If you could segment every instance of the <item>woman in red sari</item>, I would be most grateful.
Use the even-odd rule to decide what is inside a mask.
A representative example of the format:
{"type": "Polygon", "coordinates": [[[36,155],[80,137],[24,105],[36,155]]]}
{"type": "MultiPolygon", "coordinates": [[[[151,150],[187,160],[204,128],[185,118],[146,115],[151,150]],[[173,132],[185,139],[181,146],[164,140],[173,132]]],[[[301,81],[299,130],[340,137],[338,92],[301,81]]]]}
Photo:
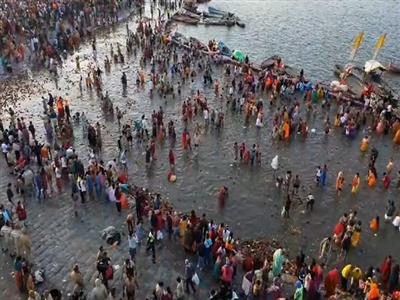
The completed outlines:
{"type": "Polygon", "coordinates": [[[187,150],[188,148],[188,144],[187,139],[188,135],[187,133],[187,129],[185,128],[182,134],[182,144],[183,150],[187,150]]]}
{"type": "Polygon", "coordinates": [[[175,165],[175,156],[172,149],[170,149],[169,154],[169,163],[171,168],[173,168],[175,165]]]}
{"type": "Polygon", "coordinates": [[[386,288],[389,280],[392,263],[392,258],[390,255],[386,257],[385,258],[380,268],[381,275],[382,281],[383,283],[386,288]]]}
{"type": "Polygon", "coordinates": [[[335,294],[335,290],[338,285],[340,282],[340,276],[339,272],[336,268],[332,270],[327,274],[327,275],[324,282],[326,292],[325,297],[326,299],[335,294]]]}

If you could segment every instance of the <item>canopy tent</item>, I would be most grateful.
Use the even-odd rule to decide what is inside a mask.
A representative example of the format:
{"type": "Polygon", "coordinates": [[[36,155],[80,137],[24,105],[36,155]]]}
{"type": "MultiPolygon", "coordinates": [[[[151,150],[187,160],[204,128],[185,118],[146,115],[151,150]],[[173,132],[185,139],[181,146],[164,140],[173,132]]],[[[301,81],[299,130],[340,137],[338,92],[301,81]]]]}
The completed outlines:
{"type": "Polygon", "coordinates": [[[238,50],[234,50],[232,54],[232,58],[236,60],[241,63],[244,63],[245,59],[245,55],[240,51],[238,50]]]}
{"type": "Polygon", "coordinates": [[[387,69],[382,65],[382,64],[375,60],[370,60],[366,62],[364,68],[365,72],[368,73],[379,71],[383,71],[387,69]]]}

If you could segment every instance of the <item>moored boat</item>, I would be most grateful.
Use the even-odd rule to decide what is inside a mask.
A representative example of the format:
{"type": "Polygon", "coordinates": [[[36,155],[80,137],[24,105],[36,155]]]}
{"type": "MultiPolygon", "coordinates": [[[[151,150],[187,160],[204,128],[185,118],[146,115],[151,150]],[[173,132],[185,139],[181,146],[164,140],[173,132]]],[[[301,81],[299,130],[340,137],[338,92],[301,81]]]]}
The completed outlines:
{"type": "Polygon", "coordinates": [[[234,20],[226,19],[204,19],[204,24],[207,25],[223,26],[227,26],[229,27],[235,25],[235,21],[234,20]]]}
{"type": "Polygon", "coordinates": [[[396,64],[392,62],[390,62],[387,69],[388,71],[388,72],[396,74],[400,74],[400,64],[396,64]]]}
{"type": "Polygon", "coordinates": [[[224,11],[223,11],[214,7],[210,6],[208,8],[209,13],[216,15],[228,15],[231,13],[224,11]]]}
{"type": "Polygon", "coordinates": [[[200,14],[194,13],[190,11],[186,10],[183,10],[179,12],[180,15],[195,19],[200,20],[201,18],[200,14]]]}
{"type": "Polygon", "coordinates": [[[275,64],[280,62],[281,60],[281,59],[277,54],[266,59],[262,62],[260,66],[262,70],[266,69],[270,69],[273,68],[275,64]]]}
{"type": "Polygon", "coordinates": [[[192,18],[188,16],[179,14],[180,13],[176,13],[170,18],[173,19],[175,21],[181,22],[193,25],[197,25],[199,22],[199,20],[194,18],[192,18]]]}

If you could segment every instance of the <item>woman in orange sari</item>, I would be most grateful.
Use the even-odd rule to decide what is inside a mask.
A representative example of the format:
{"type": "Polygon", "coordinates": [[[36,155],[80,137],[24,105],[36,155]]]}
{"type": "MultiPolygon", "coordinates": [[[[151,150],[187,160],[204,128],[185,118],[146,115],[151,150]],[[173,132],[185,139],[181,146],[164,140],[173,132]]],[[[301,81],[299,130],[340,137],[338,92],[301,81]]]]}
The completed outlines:
{"type": "Polygon", "coordinates": [[[352,182],[352,193],[354,194],[358,193],[360,182],[360,178],[359,173],[356,173],[356,174],[353,179],[352,182]]]}
{"type": "Polygon", "coordinates": [[[371,171],[373,170],[369,170],[368,172],[367,181],[369,187],[374,187],[376,184],[376,179],[375,174],[371,171]]]}
{"type": "Polygon", "coordinates": [[[377,235],[377,233],[379,229],[379,216],[377,216],[371,220],[370,225],[370,229],[374,235],[377,235]]]}
{"type": "Polygon", "coordinates": [[[283,125],[283,137],[286,141],[287,140],[290,138],[290,129],[289,122],[287,121],[285,121],[283,125]]]}
{"type": "Polygon", "coordinates": [[[369,144],[369,140],[368,136],[365,136],[362,140],[360,147],[360,151],[364,153],[368,151],[369,144]]]}

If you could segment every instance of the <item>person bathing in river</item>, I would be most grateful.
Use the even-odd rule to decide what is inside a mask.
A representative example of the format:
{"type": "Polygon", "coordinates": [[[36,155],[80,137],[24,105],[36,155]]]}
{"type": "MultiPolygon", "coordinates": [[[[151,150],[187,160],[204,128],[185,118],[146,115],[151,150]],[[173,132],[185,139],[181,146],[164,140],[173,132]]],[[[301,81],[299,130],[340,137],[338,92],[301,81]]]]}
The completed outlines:
{"type": "Polygon", "coordinates": [[[338,174],[336,181],[336,192],[338,197],[340,197],[342,191],[344,186],[344,176],[342,171],[341,170],[338,174]]]}
{"type": "Polygon", "coordinates": [[[225,205],[225,200],[227,199],[228,195],[228,188],[226,186],[222,186],[219,190],[218,195],[218,203],[220,212],[222,212],[225,205]]]}

